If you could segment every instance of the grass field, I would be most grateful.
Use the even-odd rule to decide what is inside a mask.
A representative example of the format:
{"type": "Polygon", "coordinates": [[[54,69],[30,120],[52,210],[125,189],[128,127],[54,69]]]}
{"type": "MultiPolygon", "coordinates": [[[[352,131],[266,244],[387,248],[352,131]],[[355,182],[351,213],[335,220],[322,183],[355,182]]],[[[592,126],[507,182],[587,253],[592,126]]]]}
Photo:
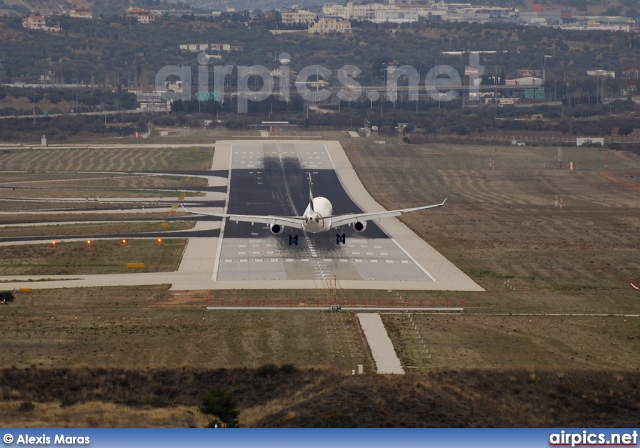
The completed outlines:
{"type": "MultiPolygon", "coordinates": [[[[20,367],[37,366],[56,368],[83,365],[137,369],[183,365],[204,368],[256,367],[270,363],[328,367],[348,371],[363,363],[370,372],[372,365],[364,339],[354,314],[312,311],[301,313],[270,311],[206,311],[204,306],[184,307],[167,306],[172,296],[165,287],[118,287],[110,288],[62,289],[18,294],[15,302],[2,310],[2,326],[14,336],[0,348],[0,364],[20,367]]],[[[114,270],[125,267],[119,260],[111,265],[114,270]]],[[[151,244],[145,248],[144,253],[157,252],[151,244]]]]}
{"type": "Polygon", "coordinates": [[[0,416],[3,420],[3,426],[10,427],[34,428],[39,427],[126,427],[155,427],[160,428],[183,427],[205,427],[211,418],[199,412],[197,406],[183,406],[159,407],[145,406],[135,407],[125,404],[108,403],[99,401],[84,402],[62,407],[58,402],[36,403],[33,411],[26,412],[20,410],[21,402],[4,402],[0,416]]]}
{"type": "Polygon", "coordinates": [[[4,215],[0,214],[0,224],[48,223],[65,222],[71,218],[74,222],[93,221],[106,221],[110,220],[114,221],[141,220],[159,220],[178,217],[187,215],[186,213],[178,211],[174,214],[170,214],[170,209],[168,206],[166,212],[138,213],[123,213],[116,211],[105,211],[98,213],[92,213],[74,212],[72,216],[67,213],[47,213],[43,214],[26,212],[18,214],[10,214],[4,215]]]}
{"type": "Polygon", "coordinates": [[[3,171],[51,171],[55,170],[66,171],[143,171],[166,170],[200,170],[209,168],[213,154],[213,149],[194,147],[181,149],[171,148],[144,148],[136,147],[59,149],[55,148],[43,149],[0,149],[0,165],[3,171]]]}
{"type": "MultiPolygon", "coordinates": [[[[173,239],[167,238],[160,244],[155,240],[136,240],[130,239],[124,244],[119,240],[102,240],[92,241],[90,245],[85,242],[58,242],[54,247],[51,243],[30,245],[0,246],[0,275],[67,275],[127,273],[134,272],[171,272],[177,269],[187,240],[178,238],[173,239]],[[126,263],[146,263],[143,269],[127,269],[126,263]]],[[[46,339],[47,335],[41,335],[46,339]]]]}
{"type": "Polygon", "coordinates": [[[203,196],[198,192],[189,189],[207,185],[206,179],[194,177],[122,175],[97,175],[93,174],[77,175],[55,175],[44,173],[28,173],[16,175],[11,173],[0,173],[0,197],[7,200],[58,198],[148,198],[190,196],[203,196]]]}
{"type": "MultiPolygon", "coordinates": [[[[90,235],[123,234],[174,231],[193,229],[195,222],[187,222],[175,221],[170,223],[152,222],[115,222],[93,223],[60,224],[29,226],[21,226],[0,228],[0,238],[12,237],[47,236],[54,238],[61,236],[90,235]]],[[[73,219],[72,215],[69,219],[73,219]]]]}

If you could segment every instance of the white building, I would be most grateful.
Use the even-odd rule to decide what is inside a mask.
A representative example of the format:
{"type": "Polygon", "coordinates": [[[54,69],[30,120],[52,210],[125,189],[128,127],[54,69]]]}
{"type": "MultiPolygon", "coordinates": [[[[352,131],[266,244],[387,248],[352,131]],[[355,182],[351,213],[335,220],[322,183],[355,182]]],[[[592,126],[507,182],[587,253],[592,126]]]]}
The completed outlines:
{"type": "Polygon", "coordinates": [[[150,10],[139,8],[129,7],[126,12],[126,17],[131,18],[136,18],[139,23],[147,24],[155,22],[155,16],[150,10]]]}
{"type": "Polygon", "coordinates": [[[376,16],[376,11],[382,9],[400,9],[396,6],[390,6],[376,3],[368,4],[356,4],[348,1],[346,5],[331,4],[329,5],[323,5],[323,14],[330,16],[339,17],[347,19],[370,20],[374,20],[376,16]]]}
{"type": "Polygon", "coordinates": [[[419,19],[419,15],[417,10],[410,10],[388,9],[379,9],[375,11],[375,18],[373,21],[377,23],[389,22],[394,23],[402,23],[417,22],[419,19]]]}
{"type": "MultiPolygon", "coordinates": [[[[514,80],[514,84],[509,84],[512,85],[542,85],[543,81],[541,78],[532,77],[528,76],[530,77],[524,77],[518,78],[514,80]]],[[[509,81],[508,79],[507,82],[509,81]]]]}
{"type": "Polygon", "coordinates": [[[30,29],[44,29],[46,26],[46,19],[42,16],[30,16],[22,20],[23,27],[30,29]]]}
{"type": "Polygon", "coordinates": [[[614,71],[610,71],[599,69],[595,70],[587,70],[586,74],[589,76],[607,77],[616,78],[616,72],[614,71]]]}
{"type": "Polygon", "coordinates": [[[281,18],[283,24],[291,25],[292,24],[306,23],[308,24],[315,21],[316,14],[312,12],[304,10],[299,10],[297,11],[291,11],[282,13],[281,18]]]}
{"type": "Polygon", "coordinates": [[[576,138],[576,142],[577,146],[590,145],[597,145],[604,146],[604,138],[598,137],[586,137],[584,138],[576,138]]]}
{"type": "Polygon", "coordinates": [[[324,34],[332,32],[347,33],[351,32],[351,25],[349,21],[343,19],[332,17],[323,17],[317,22],[312,23],[308,30],[309,34],[324,34]]]}
{"type": "Polygon", "coordinates": [[[134,93],[136,96],[137,101],[140,105],[138,109],[151,112],[170,112],[170,103],[163,99],[162,98],[162,91],[140,90],[129,90],[129,92],[134,93]]]}
{"type": "Polygon", "coordinates": [[[581,24],[563,25],[558,28],[565,30],[576,30],[591,31],[595,30],[604,31],[609,31],[613,32],[615,31],[630,32],[630,25],[624,24],[609,24],[590,23],[586,24],[581,24]]]}
{"type": "Polygon", "coordinates": [[[70,13],[70,17],[74,18],[89,19],[89,20],[93,18],[93,16],[90,10],[86,8],[74,8],[76,9],[72,9],[70,13]]]}
{"type": "Polygon", "coordinates": [[[185,44],[180,44],[180,49],[183,50],[193,52],[202,52],[206,50],[215,51],[224,51],[228,52],[235,51],[243,51],[243,47],[228,44],[212,43],[187,43],[185,44]]]}
{"type": "Polygon", "coordinates": [[[46,19],[42,16],[30,16],[22,20],[22,24],[25,28],[33,30],[42,30],[52,32],[57,32],[61,31],[61,26],[56,26],[50,27],[46,25],[46,19]]]}

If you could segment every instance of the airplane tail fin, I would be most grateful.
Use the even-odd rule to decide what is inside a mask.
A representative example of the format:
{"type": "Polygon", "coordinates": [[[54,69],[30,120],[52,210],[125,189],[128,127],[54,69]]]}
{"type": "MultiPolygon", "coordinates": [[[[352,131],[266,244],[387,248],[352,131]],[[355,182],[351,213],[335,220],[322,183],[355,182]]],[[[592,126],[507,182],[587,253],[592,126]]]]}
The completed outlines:
{"type": "Polygon", "coordinates": [[[313,211],[314,211],[313,201],[312,184],[313,186],[312,180],[311,173],[307,173],[309,174],[309,201],[310,210],[313,211]]]}

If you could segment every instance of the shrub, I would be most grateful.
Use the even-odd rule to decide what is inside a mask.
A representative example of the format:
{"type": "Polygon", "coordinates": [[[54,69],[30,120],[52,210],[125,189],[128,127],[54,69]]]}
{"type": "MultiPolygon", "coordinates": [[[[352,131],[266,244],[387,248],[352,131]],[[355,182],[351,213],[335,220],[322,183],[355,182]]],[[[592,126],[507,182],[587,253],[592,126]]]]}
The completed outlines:
{"type": "Polygon", "coordinates": [[[31,402],[25,401],[26,402],[22,402],[18,409],[21,412],[30,412],[34,410],[35,408],[35,404],[31,402]]]}
{"type": "Polygon", "coordinates": [[[262,377],[265,377],[274,375],[278,373],[278,368],[275,364],[271,363],[262,366],[257,369],[257,374],[262,377]]]}
{"type": "Polygon", "coordinates": [[[70,398],[64,398],[61,402],[60,406],[63,407],[70,407],[75,405],[76,403],[77,405],[77,401],[70,398]]]}
{"type": "Polygon", "coordinates": [[[225,389],[218,387],[214,387],[207,392],[202,398],[202,403],[200,410],[202,413],[216,416],[221,421],[226,424],[227,427],[237,427],[239,414],[238,403],[232,393],[225,389]]]}
{"type": "Polygon", "coordinates": [[[344,414],[340,413],[334,413],[321,418],[315,422],[312,426],[314,428],[353,428],[357,427],[355,420],[349,415],[344,414]]]}
{"type": "Polygon", "coordinates": [[[618,135],[625,136],[626,136],[632,133],[633,131],[633,127],[631,126],[621,126],[618,130],[618,135]]]}
{"type": "Polygon", "coordinates": [[[281,364],[280,371],[283,373],[289,374],[294,373],[297,371],[296,367],[292,364],[283,364],[282,366],[281,364]]]}

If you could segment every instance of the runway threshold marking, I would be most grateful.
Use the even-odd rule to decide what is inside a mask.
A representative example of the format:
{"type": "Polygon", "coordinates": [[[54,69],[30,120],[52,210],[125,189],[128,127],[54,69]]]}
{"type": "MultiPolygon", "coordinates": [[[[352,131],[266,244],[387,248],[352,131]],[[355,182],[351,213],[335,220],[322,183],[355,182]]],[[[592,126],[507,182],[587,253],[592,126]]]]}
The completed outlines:
{"type": "MultiPolygon", "coordinates": [[[[227,219],[223,218],[221,222],[220,230],[218,239],[218,243],[216,251],[216,255],[214,263],[214,267],[212,275],[212,280],[217,281],[218,274],[221,254],[223,242],[224,232],[227,219]]],[[[232,171],[233,149],[233,145],[231,142],[230,146],[229,165],[229,170],[227,178],[227,192],[223,214],[227,213],[229,201],[230,193],[230,188],[232,171]]]]}
{"type": "MultiPolygon", "coordinates": [[[[434,282],[438,281],[412,256],[393,238],[390,237],[391,241],[426,275],[434,282]]],[[[348,191],[348,190],[344,185],[336,168],[332,158],[326,144],[323,144],[325,152],[327,154],[335,172],[340,182],[343,187],[343,189],[352,200],[357,203],[351,196],[348,191]]],[[[406,261],[402,261],[403,264],[406,261]]]]}

